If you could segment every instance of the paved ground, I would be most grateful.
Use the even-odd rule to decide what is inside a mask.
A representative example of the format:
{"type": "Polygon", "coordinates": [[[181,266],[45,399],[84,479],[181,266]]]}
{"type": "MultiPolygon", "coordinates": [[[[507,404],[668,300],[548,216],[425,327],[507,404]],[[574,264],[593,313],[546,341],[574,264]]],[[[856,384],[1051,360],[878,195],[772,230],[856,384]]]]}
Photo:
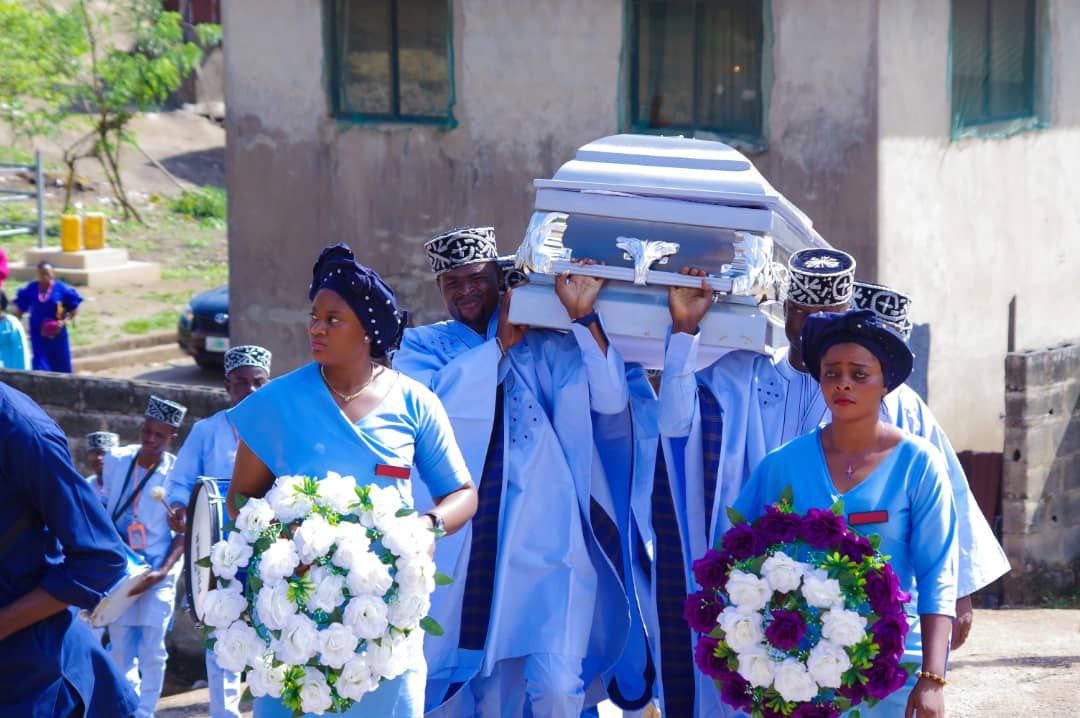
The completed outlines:
{"type": "Polygon", "coordinates": [[[165,362],[143,365],[115,367],[93,373],[97,376],[144,380],[193,386],[205,386],[222,389],[223,377],[222,371],[201,368],[177,347],[175,358],[165,362]]]}
{"type": "MultiPolygon", "coordinates": [[[[976,611],[975,626],[969,643],[953,655],[947,691],[946,715],[950,718],[968,718],[1030,716],[1051,717],[1076,715],[1076,703],[1080,695],[1080,610],[1003,609],[976,611]]],[[[170,696],[160,701],[157,713],[158,718],[188,718],[207,715],[207,692],[204,688],[170,696]]],[[[602,707],[601,718],[615,718],[621,714],[613,708],[602,707]]]]}

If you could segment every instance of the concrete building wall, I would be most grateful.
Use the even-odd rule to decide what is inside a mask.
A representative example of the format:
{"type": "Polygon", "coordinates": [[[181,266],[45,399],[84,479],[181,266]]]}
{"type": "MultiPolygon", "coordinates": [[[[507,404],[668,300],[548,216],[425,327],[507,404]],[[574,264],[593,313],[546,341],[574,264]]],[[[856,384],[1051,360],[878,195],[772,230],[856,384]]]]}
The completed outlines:
{"type": "Polygon", "coordinates": [[[1080,13],[1080,4],[1067,0],[1048,0],[1042,42],[1049,42],[1048,128],[1000,138],[950,139],[951,107],[948,82],[950,3],[943,0],[884,0],[880,3],[879,92],[879,275],[882,281],[912,294],[914,320],[931,324],[930,403],[956,448],[999,451],[1003,442],[1004,372],[1010,299],[1016,298],[1016,349],[1041,348],[1080,334],[1080,284],[1075,280],[1080,268],[1080,204],[1076,187],[1080,186],[1080,13]]]}

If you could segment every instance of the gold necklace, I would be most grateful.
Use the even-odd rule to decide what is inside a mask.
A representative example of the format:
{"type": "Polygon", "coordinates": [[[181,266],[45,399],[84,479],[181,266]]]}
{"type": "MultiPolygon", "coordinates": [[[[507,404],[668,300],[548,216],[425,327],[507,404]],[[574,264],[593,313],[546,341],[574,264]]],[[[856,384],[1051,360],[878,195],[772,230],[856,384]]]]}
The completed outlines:
{"type": "Polygon", "coordinates": [[[320,373],[327,387],[339,398],[345,403],[349,403],[359,397],[371,383],[375,376],[375,366],[373,362],[371,364],[371,372],[368,378],[358,390],[350,394],[343,393],[337,390],[326,376],[324,367],[320,364],[320,373]]]}

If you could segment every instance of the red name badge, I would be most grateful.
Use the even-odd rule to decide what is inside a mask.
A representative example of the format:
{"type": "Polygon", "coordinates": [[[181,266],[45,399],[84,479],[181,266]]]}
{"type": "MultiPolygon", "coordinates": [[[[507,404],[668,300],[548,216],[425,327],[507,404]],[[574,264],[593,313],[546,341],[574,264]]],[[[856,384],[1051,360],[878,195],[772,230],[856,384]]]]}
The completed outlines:
{"type": "Polygon", "coordinates": [[[874,511],[860,512],[849,513],[848,520],[849,525],[856,526],[879,523],[884,523],[888,521],[888,512],[885,510],[878,510],[874,511]]]}
{"type": "Polygon", "coordinates": [[[403,467],[384,464],[377,464],[375,471],[376,476],[384,477],[402,480],[409,480],[411,473],[411,467],[403,467]]]}

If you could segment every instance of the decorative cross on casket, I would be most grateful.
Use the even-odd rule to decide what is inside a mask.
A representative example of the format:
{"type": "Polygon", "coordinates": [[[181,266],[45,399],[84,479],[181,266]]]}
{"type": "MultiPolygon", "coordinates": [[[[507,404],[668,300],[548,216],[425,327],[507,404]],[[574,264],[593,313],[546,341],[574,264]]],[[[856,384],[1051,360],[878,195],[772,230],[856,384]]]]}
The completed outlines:
{"type": "Polygon", "coordinates": [[[536,179],[535,211],[516,256],[516,267],[528,274],[529,284],[515,288],[509,320],[536,327],[569,329],[569,320],[552,289],[556,277],[564,271],[609,279],[596,302],[610,340],[628,362],[638,362],[649,368],[662,368],[665,339],[671,322],[666,299],[669,286],[699,287],[701,280],[678,273],[684,267],[705,268],[716,302],[703,321],[699,360],[704,367],[734,348],[769,353],[785,339],[760,303],[779,298],[787,256],[801,248],[828,245],[814,230],[810,220],[768,184],[747,158],[723,143],[674,137],[615,135],[587,144],[549,180],[536,179]],[[570,263],[571,258],[592,258],[603,265],[580,266],[570,263]]]}

